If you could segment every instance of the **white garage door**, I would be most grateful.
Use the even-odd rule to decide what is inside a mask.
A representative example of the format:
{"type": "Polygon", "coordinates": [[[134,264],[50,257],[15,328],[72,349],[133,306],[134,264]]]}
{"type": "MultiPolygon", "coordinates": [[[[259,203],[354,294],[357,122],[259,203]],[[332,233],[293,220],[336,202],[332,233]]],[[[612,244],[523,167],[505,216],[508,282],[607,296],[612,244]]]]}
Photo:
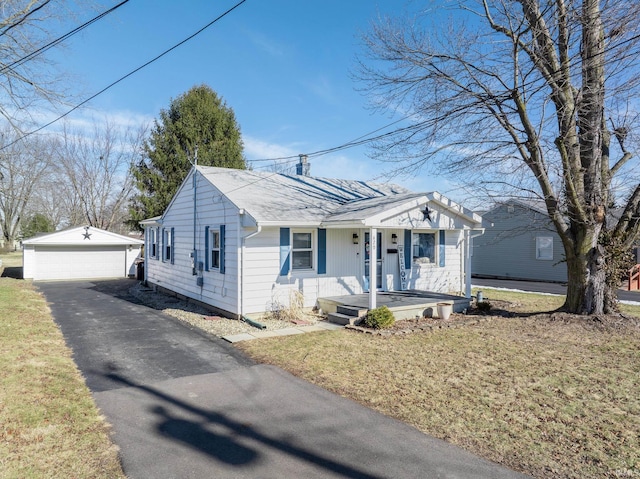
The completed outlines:
{"type": "Polygon", "coordinates": [[[106,278],[126,277],[126,247],[121,245],[108,246],[35,246],[35,267],[34,280],[61,279],[106,278]]]}

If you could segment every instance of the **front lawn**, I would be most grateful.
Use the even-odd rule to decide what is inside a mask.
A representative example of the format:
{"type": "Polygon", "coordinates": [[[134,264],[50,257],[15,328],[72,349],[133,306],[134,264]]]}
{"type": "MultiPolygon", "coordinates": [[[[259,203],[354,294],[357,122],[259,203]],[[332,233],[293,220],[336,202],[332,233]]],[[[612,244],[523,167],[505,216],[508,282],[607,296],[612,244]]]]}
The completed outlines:
{"type": "MultiPolygon", "coordinates": [[[[640,478],[640,332],[637,327],[628,328],[592,321],[568,320],[567,316],[546,313],[562,305],[562,297],[512,293],[483,289],[486,295],[496,306],[514,313],[515,317],[497,316],[475,325],[388,337],[373,336],[352,331],[317,333],[238,343],[238,347],[259,361],[277,365],[309,381],[408,423],[425,432],[456,444],[488,459],[539,478],[640,478]]],[[[640,317],[640,307],[624,305],[624,312],[640,317]]]]}
{"type": "MultiPolygon", "coordinates": [[[[100,415],[61,335],[42,296],[36,292],[30,282],[3,277],[0,280],[0,427],[0,477],[5,478],[124,478],[116,448],[109,438],[108,426],[100,415]]],[[[5,266],[15,266],[16,259],[15,254],[1,257],[5,266]]]]}

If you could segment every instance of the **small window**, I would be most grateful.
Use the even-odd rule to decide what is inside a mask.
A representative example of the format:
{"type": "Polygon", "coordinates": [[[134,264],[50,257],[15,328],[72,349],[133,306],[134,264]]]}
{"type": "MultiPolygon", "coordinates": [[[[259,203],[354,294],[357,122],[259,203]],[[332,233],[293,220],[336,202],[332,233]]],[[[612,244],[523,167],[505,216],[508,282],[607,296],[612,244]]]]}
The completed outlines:
{"type": "Polygon", "coordinates": [[[435,233],[413,233],[412,240],[412,256],[415,261],[419,263],[435,263],[435,233]]]}
{"type": "Polygon", "coordinates": [[[211,268],[220,269],[220,232],[216,230],[217,231],[210,231],[210,240],[211,250],[210,252],[211,256],[210,260],[211,268]]]}
{"type": "Polygon", "coordinates": [[[292,269],[313,269],[313,238],[311,232],[293,232],[292,251],[292,269]]]}
{"type": "Polygon", "coordinates": [[[536,260],[553,260],[553,237],[536,237],[536,260]]]}
{"type": "Polygon", "coordinates": [[[149,257],[152,258],[157,258],[158,256],[157,248],[158,248],[155,228],[150,228],[152,229],[148,229],[148,235],[149,253],[149,257]]]}
{"type": "Polygon", "coordinates": [[[170,261],[172,258],[172,229],[165,229],[163,232],[163,240],[164,250],[163,261],[170,261]]]}

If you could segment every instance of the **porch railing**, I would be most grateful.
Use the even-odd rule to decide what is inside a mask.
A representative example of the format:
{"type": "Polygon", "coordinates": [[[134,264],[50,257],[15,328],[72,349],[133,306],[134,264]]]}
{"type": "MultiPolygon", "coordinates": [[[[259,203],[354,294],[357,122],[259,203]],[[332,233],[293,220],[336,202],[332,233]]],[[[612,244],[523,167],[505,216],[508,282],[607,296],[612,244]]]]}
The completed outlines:
{"type": "Polygon", "coordinates": [[[629,271],[628,289],[629,291],[640,290],[640,264],[636,264],[636,265],[632,267],[629,271]]]}

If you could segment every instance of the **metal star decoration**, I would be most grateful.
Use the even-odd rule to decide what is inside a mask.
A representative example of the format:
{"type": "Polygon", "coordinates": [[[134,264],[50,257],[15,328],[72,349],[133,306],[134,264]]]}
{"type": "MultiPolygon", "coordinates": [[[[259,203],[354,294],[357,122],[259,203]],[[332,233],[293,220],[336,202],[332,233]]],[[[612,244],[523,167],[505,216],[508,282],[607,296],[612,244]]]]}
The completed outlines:
{"type": "Polygon", "coordinates": [[[83,233],[84,240],[85,239],[91,240],[90,239],[91,233],[88,232],[89,228],[88,226],[83,229],[85,229],[85,233],[83,233]]]}
{"type": "Polygon", "coordinates": [[[430,222],[432,221],[431,214],[431,209],[430,211],[428,207],[426,204],[424,210],[420,211],[423,213],[423,221],[427,220],[430,222]]]}

